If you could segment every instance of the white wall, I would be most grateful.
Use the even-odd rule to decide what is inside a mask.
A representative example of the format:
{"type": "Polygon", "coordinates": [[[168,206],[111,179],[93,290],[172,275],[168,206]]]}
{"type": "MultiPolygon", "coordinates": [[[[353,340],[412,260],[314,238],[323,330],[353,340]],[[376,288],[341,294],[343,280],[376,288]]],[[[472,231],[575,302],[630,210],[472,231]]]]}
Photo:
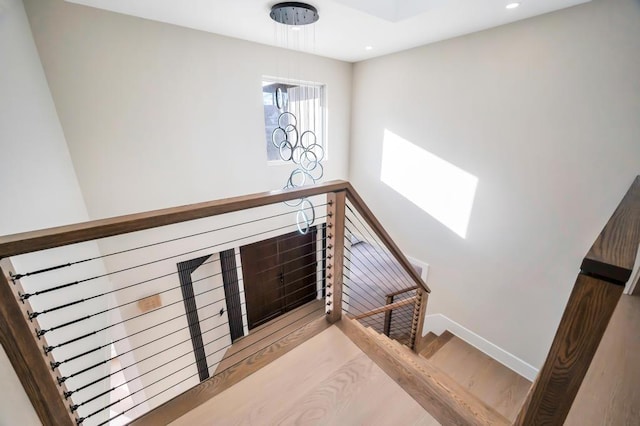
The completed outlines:
{"type": "Polygon", "coordinates": [[[267,166],[261,84],[262,76],[280,76],[320,82],[327,84],[329,160],[325,163],[326,179],[347,178],[352,64],[291,52],[207,33],[53,0],[25,2],[35,38],[91,218],[95,218],[214,199],[283,187],[292,168],[288,166],[267,166]]]}
{"type": "MultiPolygon", "coordinates": [[[[585,253],[640,169],[640,2],[636,0],[595,0],[587,4],[486,31],[356,64],[354,78],[350,179],[403,249],[409,254],[430,264],[429,312],[443,314],[535,366],[542,364],[585,253]],[[381,181],[382,147],[385,129],[478,178],[466,239],[461,237],[381,181]]],[[[410,172],[417,195],[432,201],[427,182],[418,177],[432,171],[417,167],[410,172]]],[[[460,194],[444,191],[442,199],[460,194]]],[[[439,180],[434,191],[450,182],[439,180]]]]}
{"type": "MultiPolygon", "coordinates": [[[[0,151],[5,161],[0,170],[0,195],[6,206],[0,213],[0,235],[65,224],[86,220],[88,216],[60,124],[31,33],[22,2],[18,0],[7,0],[0,3],[0,58],[2,65],[0,76],[0,151]]],[[[0,403],[0,425],[39,424],[37,416],[33,410],[3,350],[0,353],[0,385],[4,391],[0,403]]],[[[35,266],[51,265],[56,255],[43,254],[13,259],[14,266],[24,272],[35,266]]],[[[58,296],[54,295],[43,300],[33,300],[34,308],[57,302],[58,296]]],[[[97,253],[97,246],[84,247],[84,254],[97,253]]],[[[72,249],[65,252],[78,254],[78,249],[72,249]]],[[[76,297],[81,297],[84,291],[76,291],[76,297]]],[[[88,309],[95,309],[101,305],[93,304],[88,309]]],[[[40,324],[47,324],[46,314],[40,324]]],[[[24,286],[28,288],[29,283],[25,279],[24,286]]]]}

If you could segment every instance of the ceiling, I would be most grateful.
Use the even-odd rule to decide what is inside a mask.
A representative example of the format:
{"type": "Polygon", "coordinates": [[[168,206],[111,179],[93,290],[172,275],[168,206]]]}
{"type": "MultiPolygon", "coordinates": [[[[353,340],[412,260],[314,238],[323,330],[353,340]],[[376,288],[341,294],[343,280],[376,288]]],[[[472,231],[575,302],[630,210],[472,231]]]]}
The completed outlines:
{"type": "Polygon", "coordinates": [[[125,14],[265,44],[283,47],[292,47],[319,55],[351,62],[355,62],[490,28],[583,3],[590,0],[309,0],[318,10],[321,19],[315,24],[303,27],[298,31],[282,28],[269,18],[270,7],[279,1],[257,0],[67,0],[67,1],[125,14]],[[520,1],[520,6],[514,9],[507,9],[505,5],[513,1],[520,1]]]}

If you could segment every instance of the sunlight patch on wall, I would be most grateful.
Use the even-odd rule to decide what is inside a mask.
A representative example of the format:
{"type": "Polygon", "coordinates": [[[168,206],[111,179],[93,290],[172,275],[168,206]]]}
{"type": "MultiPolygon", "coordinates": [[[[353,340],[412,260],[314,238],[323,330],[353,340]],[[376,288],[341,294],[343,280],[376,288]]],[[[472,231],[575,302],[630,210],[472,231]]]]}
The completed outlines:
{"type": "Polygon", "coordinates": [[[383,144],[382,163],[380,180],[386,184],[461,237],[465,239],[478,183],[478,178],[406,140],[385,128],[383,144]]]}

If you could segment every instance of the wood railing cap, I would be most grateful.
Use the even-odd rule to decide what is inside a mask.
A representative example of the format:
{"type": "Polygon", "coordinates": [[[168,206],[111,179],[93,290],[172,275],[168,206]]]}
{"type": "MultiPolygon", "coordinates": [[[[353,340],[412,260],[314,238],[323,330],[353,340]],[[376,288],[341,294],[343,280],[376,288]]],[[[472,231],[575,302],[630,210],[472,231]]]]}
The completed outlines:
{"type": "Polygon", "coordinates": [[[270,191],[206,202],[192,204],[96,220],[4,236],[0,236],[0,259],[21,254],[63,246],[173,224],[277,203],[304,197],[308,197],[346,189],[351,186],[345,180],[334,180],[324,183],[296,189],[270,191]]]}
{"type": "Polygon", "coordinates": [[[347,195],[349,199],[369,225],[380,238],[395,257],[402,267],[411,277],[414,282],[421,287],[428,293],[431,293],[429,288],[410,262],[395,243],[385,229],[372,212],[364,201],[351,184],[347,182],[347,195]]]}
{"type": "Polygon", "coordinates": [[[385,297],[394,297],[404,293],[416,290],[419,287],[415,286],[411,286],[413,287],[409,287],[405,288],[386,294],[385,297]]]}
{"type": "Polygon", "coordinates": [[[640,243],[640,176],[637,176],[624,197],[584,258],[581,267],[582,272],[616,284],[623,285],[627,282],[631,275],[640,243]]]}
{"type": "Polygon", "coordinates": [[[428,293],[430,290],[405,257],[350,183],[344,180],[333,180],[328,182],[294,189],[264,192],[218,200],[175,207],[115,217],[3,236],[0,236],[0,259],[12,256],[129,233],[232,212],[279,203],[290,200],[333,192],[345,191],[350,200],[416,283],[423,287],[428,293]]]}

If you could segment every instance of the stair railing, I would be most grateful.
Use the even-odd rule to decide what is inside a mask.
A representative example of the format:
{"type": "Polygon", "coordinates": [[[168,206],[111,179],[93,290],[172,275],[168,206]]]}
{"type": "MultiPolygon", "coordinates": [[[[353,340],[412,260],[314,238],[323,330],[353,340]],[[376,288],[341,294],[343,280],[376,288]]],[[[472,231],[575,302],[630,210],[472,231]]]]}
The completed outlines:
{"type": "MultiPolygon", "coordinates": [[[[409,314],[398,310],[395,318],[408,318],[410,347],[420,333],[428,290],[421,278],[350,184],[342,180],[290,190],[249,195],[0,237],[0,340],[38,416],[44,425],[101,425],[123,420],[140,426],[172,421],[337,321],[369,304],[375,290],[371,283],[354,282],[351,270],[380,268],[383,261],[390,270],[376,275],[406,282],[416,288],[409,314]],[[315,236],[291,248],[294,252],[309,244],[314,249],[284,263],[267,254],[257,275],[274,268],[283,268],[278,278],[291,274],[293,281],[308,280],[309,284],[278,297],[276,301],[284,314],[262,326],[247,331],[248,294],[244,284],[251,273],[242,267],[242,247],[273,237],[292,238],[301,233],[315,236]],[[367,256],[353,257],[352,239],[359,231],[368,238],[367,256]],[[312,200],[316,210],[297,215],[301,200],[312,200]],[[367,284],[370,292],[356,293],[356,286],[367,284]],[[232,327],[233,318],[241,322],[239,327],[232,327]],[[189,273],[207,268],[199,275],[189,273]],[[315,215],[313,224],[304,222],[315,215]]],[[[274,283],[265,278],[262,282],[266,288],[274,283]]]]}
{"type": "Polygon", "coordinates": [[[345,213],[344,268],[343,273],[344,288],[343,301],[346,314],[365,325],[413,349],[421,340],[428,290],[416,268],[397,248],[384,231],[354,190],[347,195],[345,213]]]}
{"type": "Polygon", "coordinates": [[[608,325],[626,283],[630,279],[640,242],[640,176],[638,176],[584,258],[583,262],[545,362],[532,387],[515,422],[516,425],[563,425],[608,325]]]}
{"type": "MultiPolygon", "coordinates": [[[[408,292],[415,291],[419,288],[416,286],[403,289],[390,293],[386,294],[385,306],[393,305],[395,297],[402,294],[408,292]]],[[[393,310],[391,309],[385,312],[384,321],[384,326],[383,331],[386,336],[390,337],[391,333],[392,319],[393,310]]],[[[415,341],[415,336],[410,340],[415,341]]]]}

